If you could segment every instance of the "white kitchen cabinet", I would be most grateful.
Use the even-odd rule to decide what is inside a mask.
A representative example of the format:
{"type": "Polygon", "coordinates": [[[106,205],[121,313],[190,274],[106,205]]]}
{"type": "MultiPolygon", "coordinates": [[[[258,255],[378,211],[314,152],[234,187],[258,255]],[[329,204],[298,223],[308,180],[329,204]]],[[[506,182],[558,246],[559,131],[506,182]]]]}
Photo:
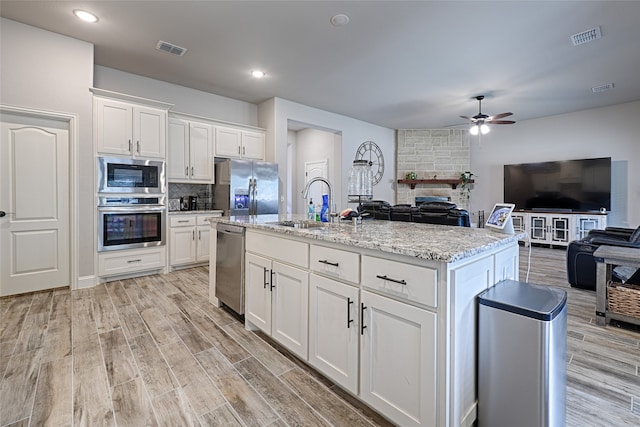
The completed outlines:
{"type": "Polygon", "coordinates": [[[313,273],[310,275],[309,292],[309,363],[337,384],[355,395],[358,395],[359,341],[360,322],[359,317],[359,287],[345,284],[313,273]]]}
{"type": "Polygon", "coordinates": [[[94,136],[98,153],[103,154],[134,157],[139,158],[164,159],[166,155],[166,144],[167,110],[122,101],[108,98],[94,97],[94,136]]]}
{"type": "Polygon", "coordinates": [[[170,215],[170,233],[169,248],[170,266],[181,266],[209,261],[210,241],[210,225],[207,219],[215,214],[207,214],[205,215],[170,215]]]}
{"type": "Polygon", "coordinates": [[[308,272],[252,253],[247,253],[245,261],[245,319],[269,335],[303,360],[307,360],[308,354],[308,293],[309,285],[308,272]]]}
{"type": "Polygon", "coordinates": [[[308,312],[309,290],[308,255],[308,244],[277,237],[272,237],[254,233],[247,233],[246,238],[245,279],[245,318],[248,323],[262,330],[303,360],[308,360],[308,312]]]}
{"type": "Polygon", "coordinates": [[[245,158],[257,160],[264,160],[265,156],[265,144],[264,133],[260,132],[239,129],[219,126],[215,126],[215,156],[229,158],[245,158]]]}
{"type": "Polygon", "coordinates": [[[196,262],[209,262],[210,248],[210,235],[211,229],[208,219],[211,215],[204,216],[200,214],[197,218],[196,230],[197,234],[196,255],[196,262]]]}
{"type": "Polygon", "coordinates": [[[360,397],[372,407],[398,424],[404,426],[436,426],[436,391],[436,362],[437,338],[436,333],[437,317],[435,313],[367,291],[362,290],[360,303],[361,319],[360,397]]]}
{"type": "Polygon", "coordinates": [[[165,247],[161,246],[158,247],[146,248],[130,250],[122,250],[110,252],[101,252],[98,256],[98,275],[101,277],[116,276],[125,274],[129,274],[147,271],[165,269],[166,262],[165,247]]]}
{"type": "Polygon", "coordinates": [[[209,184],[214,183],[214,176],[213,169],[214,155],[213,151],[214,143],[213,126],[205,123],[193,122],[171,117],[169,121],[168,161],[167,174],[168,180],[174,182],[181,182],[209,184]]]}

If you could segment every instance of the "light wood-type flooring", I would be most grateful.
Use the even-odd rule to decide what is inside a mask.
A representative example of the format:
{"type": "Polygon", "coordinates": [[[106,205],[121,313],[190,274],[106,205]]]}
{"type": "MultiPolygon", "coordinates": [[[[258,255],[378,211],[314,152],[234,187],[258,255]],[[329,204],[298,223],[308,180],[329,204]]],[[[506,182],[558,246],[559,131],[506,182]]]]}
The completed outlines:
{"type": "MultiPolygon", "coordinates": [[[[273,346],[261,335],[246,331],[237,318],[208,303],[208,269],[201,267],[173,272],[168,275],[121,280],[74,292],[62,289],[0,299],[0,426],[55,426],[232,425],[311,426],[315,425],[358,426],[389,425],[386,421],[327,381],[273,346]]],[[[567,425],[572,426],[640,426],[640,332],[610,326],[603,328],[594,324],[595,293],[569,288],[566,281],[563,250],[532,248],[530,282],[564,287],[569,293],[567,352],[567,425]]],[[[528,248],[521,248],[521,280],[525,279],[528,248]]]]}

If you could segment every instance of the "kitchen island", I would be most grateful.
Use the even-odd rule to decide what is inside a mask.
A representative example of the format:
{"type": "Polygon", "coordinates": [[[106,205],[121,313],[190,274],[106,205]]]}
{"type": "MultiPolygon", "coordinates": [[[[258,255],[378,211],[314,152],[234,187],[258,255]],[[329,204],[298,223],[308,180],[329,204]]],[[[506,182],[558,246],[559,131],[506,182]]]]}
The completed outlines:
{"type": "MultiPolygon", "coordinates": [[[[318,226],[290,216],[264,215],[248,217],[224,217],[210,220],[213,228],[219,221],[244,226],[246,230],[245,255],[245,320],[247,329],[259,329],[340,386],[397,424],[405,426],[471,426],[476,418],[476,344],[477,294],[501,280],[518,278],[518,235],[507,235],[484,229],[370,220],[356,226],[351,222],[318,226]]],[[[210,298],[215,305],[215,233],[211,233],[210,298]]]]}

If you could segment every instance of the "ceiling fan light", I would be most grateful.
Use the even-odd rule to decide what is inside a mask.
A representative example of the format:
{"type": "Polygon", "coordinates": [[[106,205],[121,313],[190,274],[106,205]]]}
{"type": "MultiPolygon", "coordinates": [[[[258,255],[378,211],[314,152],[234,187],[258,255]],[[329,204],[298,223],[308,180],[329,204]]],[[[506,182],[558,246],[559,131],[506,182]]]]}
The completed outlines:
{"type": "MultiPolygon", "coordinates": [[[[482,124],[480,127],[480,133],[484,135],[490,132],[490,127],[486,124],[482,124]]],[[[477,134],[477,131],[476,132],[477,134]]]]}
{"type": "Polygon", "coordinates": [[[479,131],[479,126],[477,125],[473,125],[470,129],[469,131],[471,135],[475,136],[478,135],[479,131]]]}

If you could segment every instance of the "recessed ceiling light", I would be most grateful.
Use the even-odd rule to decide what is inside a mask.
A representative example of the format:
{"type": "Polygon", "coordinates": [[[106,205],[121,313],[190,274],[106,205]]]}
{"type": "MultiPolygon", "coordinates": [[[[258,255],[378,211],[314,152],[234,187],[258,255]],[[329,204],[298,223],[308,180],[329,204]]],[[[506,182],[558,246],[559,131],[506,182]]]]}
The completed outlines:
{"type": "Polygon", "coordinates": [[[337,14],[333,16],[332,16],[330,20],[331,24],[336,27],[344,26],[344,25],[348,24],[349,20],[348,16],[344,14],[337,14]]]}
{"type": "Polygon", "coordinates": [[[263,78],[265,75],[266,74],[262,71],[258,70],[255,70],[251,73],[254,78],[263,78]]]}
{"type": "Polygon", "coordinates": [[[74,15],[85,22],[94,23],[98,21],[98,17],[95,15],[89,12],[83,10],[77,9],[73,11],[74,15]]]}

